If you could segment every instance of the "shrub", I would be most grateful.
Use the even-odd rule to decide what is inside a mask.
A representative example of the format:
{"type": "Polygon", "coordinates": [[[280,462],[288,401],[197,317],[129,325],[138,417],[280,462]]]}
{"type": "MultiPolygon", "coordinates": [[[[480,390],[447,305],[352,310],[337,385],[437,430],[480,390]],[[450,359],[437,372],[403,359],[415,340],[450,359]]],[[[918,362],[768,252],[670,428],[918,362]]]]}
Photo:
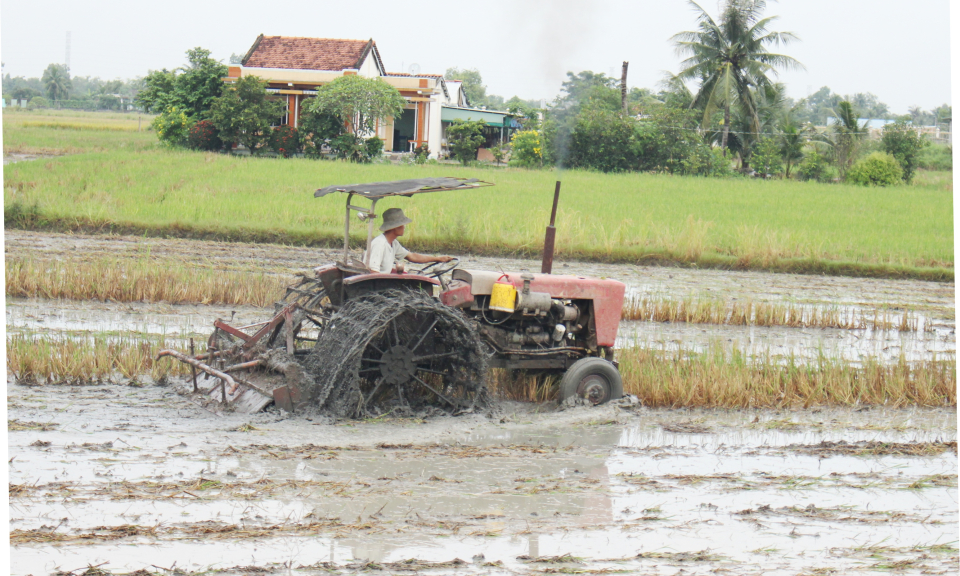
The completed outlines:
{"type": "Polygon", "coordinates": [[[425,143],[423,143],[414,150],[415,158],[415,163],[420,165],[424,164],[428,161],[430,153],[429,146],[425,143]]]}
{"type": "Polygon", "coordinates": [[[448,144],[452,153],[462,164],[466,165],[470,162],[476,160],[478,147],[484,142],[483,131],[486,125],[483,120],[467,121],[460,119],[455,119],[447,129],[448,144]]]}
{"type": "Polygon", "coordinates": [[[772,138],[768,137],[761,137],[757,143],[750,157],[750,163],[756,173],[768,176],[779,174],[783,168],[783,164],[781,152],[779,144],[772,138]]]}
{"type": "Polygon", "coordinates": [[[570,166],[594,169],[606,172],[622,172],[636,169],[639,163],[638,154],[639,150],[636,144],[636,120],[629,117],[625,118],[618,112],[596,109],[587,109],[577,116],[570,139],[569,160],[570,166]]]}
{"type": "Polygon", "coordinates": [[[223,148],[223,143],[219,136],[219,132],[210,120],[203,120],[196,123],[190,128],[187,140],[187,144],[191,148],[199,150],[208,151],[219,150],[223,148]]]}
{"type": "Polygon", "coordinates": [[[521,130],[513,134],[510,141],[511,155],[509,162],[510,166],[529,167],[541,167],[543,163],[542,146],[542,140],[538,131],[534,130],[521,130]]]}
{"type": "Polygon", "coordinates": [[[679,174],[715,177],[730,177],[737,174],[732,165],[730,157],[725,156],[721,148],[714,148],[707,144],[701,144],[692,148],[686,157],[681,160],[679,174]]]}
{"type": "Polygon", "coordinates": [[[224,141],[231,144],[236,143],[243,145],[253,154],[263,151],[269,144],[271,123],[283,115],[285,107],[284,102],[270,99],[266,91],[267,82],[255,76],[243,76],[231,85],[225,88],[222,95],[213,100],[209,115],[224,141]]]}
{"type": "Polygon", "coordinates": [[[28,105],[28,109],[49,108],[49,101],[42,96],[35,96],[29,101],[28,105]]]}
{"type": "Polygon", "coordinates": [[[382,154],[384,147],[384,141],[378,137],[374,136],[365,141],[363,148],[363,151],[366,157],[365,161],[371,161],[380,157],[382,154]]]}
{"type": "Polygon", "coordinates": [[[352,133],[344,133],[339,136],[330,140],[329,144],[338,158],[347,159],[353,162],[362,163],[367,163],[379,158],[382,154],[384,143],[381,139],[375,136],[367,139],[352,133]]]}
{"type": "Polygon", "coordinates": [[[861,185],[868,185],[885,186],[899,184],[902,180],[904,171],[893,155],[879,152],[875,152],[856,162],[846,175],[846,179],[850,182],[861,185]]]}
{"type": "Polygon", "coordinates": [[[947,145],[937,144],[925,147],[920,153],[918,159],[918,168],[929,170],[952,170],[952,147],[947,145]]]}
{"type": "Polygon", "coordinates": [[[909,183],[912,179],[918,164],[920,151],[929,143],[912,127],[907,125],[905,119],[899,119],[895,123],[885,125],[883,129],[882,142],[883,150],[893,156],[902,168],[902,179],[909,183]]]}
{"type": "Polygon", "coordinates": [[[501,141],[496,144],[491,150],[491,153],[495,161],[498,167],[507,157],[509,151],[509,147],[504,145],[505,143],[501,141]]]}
{"type": "Polygon", "coordinates": [[[798,167],[796,172],[798,180],[807,181],[814,180],[820,182],[827,182],[832,180],[834,172],[832,168],[825,157],[815,150],[811,150],[804,158],[798,167]]]}
{"type": "Polygon", "coordinates": [[[167,109],[153,120],[152,126],[156,132],[161,143],[170,146],[182,146],[186,145],[190,129],[193,124],[192,119],[183,111],[176,107],[172,107],[167,109]]]}
{"type": "Polygon", "coordinates": [[[272,129],[270,137],[270,146],[275,153],[285,158],[288,158],[299,151],[299,135],[297,129],[288,125],[282,125],[272,129]]]}
{"type": "Polygon", "coordinates": [[[305,106],[297,128],[300,136],[300,148],[306,157],[313,158],[320,158],[323,154],[322,147],[333,139],[341,135],[343,131],[343,124],[336,116],[320,112],[311,112],[305,106]]]}

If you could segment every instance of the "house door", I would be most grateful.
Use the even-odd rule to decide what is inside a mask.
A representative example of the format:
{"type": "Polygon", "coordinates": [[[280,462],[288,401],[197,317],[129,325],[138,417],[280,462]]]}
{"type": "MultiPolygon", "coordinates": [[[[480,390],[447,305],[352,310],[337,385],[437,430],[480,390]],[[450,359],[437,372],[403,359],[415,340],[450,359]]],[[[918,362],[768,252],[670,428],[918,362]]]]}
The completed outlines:
{"type": "Polygon", "coordinates": [[[416,138],[416,109],[405,109],[395,120],[394,124],[393,151],[405,152],[410,150],[408,142],[416,138]]]}

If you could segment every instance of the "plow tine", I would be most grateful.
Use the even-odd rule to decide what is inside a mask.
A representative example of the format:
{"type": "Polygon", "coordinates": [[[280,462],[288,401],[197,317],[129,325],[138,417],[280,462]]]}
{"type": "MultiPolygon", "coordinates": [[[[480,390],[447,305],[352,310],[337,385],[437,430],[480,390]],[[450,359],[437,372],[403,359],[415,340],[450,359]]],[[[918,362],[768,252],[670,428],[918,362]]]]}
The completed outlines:
{"type": "Polygon", "coordinates": [[[157,360],[165,356],[170,356],[190,365],[220,379],[225,383],[229,383],[231,387],[231,392],[236,389],[237,383],[229,374],[213,368],[199,361],[189,357],[179,352],[172,350],[163,350],[158,353],[157,360]]]}

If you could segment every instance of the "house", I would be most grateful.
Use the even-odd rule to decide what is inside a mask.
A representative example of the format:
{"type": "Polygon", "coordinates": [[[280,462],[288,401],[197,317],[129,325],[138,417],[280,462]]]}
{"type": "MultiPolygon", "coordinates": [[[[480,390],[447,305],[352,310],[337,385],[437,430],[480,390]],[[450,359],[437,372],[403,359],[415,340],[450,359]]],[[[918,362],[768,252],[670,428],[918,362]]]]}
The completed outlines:
{"type": "MultiPolygon", "coordinates": [[[[469,103],[459,81],[448,82],[441,74],[387,72],[374,39],[364,40],[271,36],[261,34],[238,65],[231,65],[225,82],[233,82],[240,77],[254,75],[268,82],[267,92],[286,102],[286,113],[279,123],[297,127],[306,101],[317,93],[317,88],[345,75],[359,75],[365,77],[379,77],[398,90],[407,102],[402,114],[376,127],[376,135],[384,140],[384,151],[407,152],[422,144],[427,144],[434,159],[443,149],[443,120],[451,117],[447,109],[469,108],[469,103]]],[[[486,114],[494,124],[502,129],[504,122],[501,116],[486,114]]]]}

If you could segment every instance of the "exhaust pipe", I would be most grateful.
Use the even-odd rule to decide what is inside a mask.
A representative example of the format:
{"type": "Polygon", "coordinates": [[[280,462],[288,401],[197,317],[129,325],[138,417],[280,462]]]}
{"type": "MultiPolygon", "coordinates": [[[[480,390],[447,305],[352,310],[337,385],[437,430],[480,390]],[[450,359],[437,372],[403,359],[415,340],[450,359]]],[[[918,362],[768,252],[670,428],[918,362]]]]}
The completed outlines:
{"type": "Polygon", "coordinates": [[[551,274],[554,256],[555,238],[556,234],[555,221],[558,204],[561,182],[557,180],[556,184],[551,215],[549,224],[546,229],[542,262],[541,273],[546,274],[551,274]]]}

